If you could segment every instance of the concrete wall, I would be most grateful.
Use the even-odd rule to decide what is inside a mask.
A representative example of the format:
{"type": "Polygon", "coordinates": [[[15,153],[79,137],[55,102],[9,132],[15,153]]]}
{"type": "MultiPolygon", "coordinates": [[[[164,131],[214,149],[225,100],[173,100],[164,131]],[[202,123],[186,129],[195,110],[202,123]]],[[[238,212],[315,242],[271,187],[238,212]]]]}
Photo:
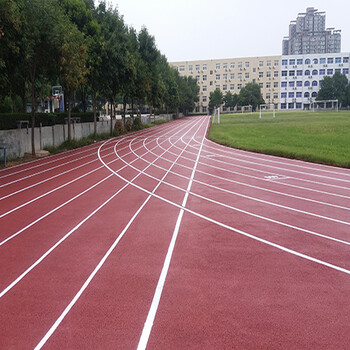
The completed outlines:
{"type": "MultiPolygon", "coordinates": [[[[13,130],[0,130],[0,147],[6,147],[7,159],[14,159],[18,157],[23,157],[27,153],[31,153],[31,129],[15,129],[13,130]]],[[[68,125],[56,125],[54,126],[43,127],[34,129],[35,141],[35,149],[38,150],[45,148],[47,146],[58,146],[68,139],[68,125]]],[[[75,123],[71,125],[72,138],[79,139],[86,137],[93,133],[94,127],[94,123],[75,123]]],[[[97,134],[105,133],[109,133],[110,129],[110,121],[99,121],[97,124],[97,134]]],[[[0,159],[3,160],[3,152],[0,150],[0,159]]]]}

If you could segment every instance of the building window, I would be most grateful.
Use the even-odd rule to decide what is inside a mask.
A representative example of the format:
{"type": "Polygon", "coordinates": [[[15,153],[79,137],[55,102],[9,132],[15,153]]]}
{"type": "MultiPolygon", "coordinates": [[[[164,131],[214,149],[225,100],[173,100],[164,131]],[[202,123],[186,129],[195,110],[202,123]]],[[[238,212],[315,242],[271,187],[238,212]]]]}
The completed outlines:
{"type": "Polygon", "coordinates": [[[235,68],[235,63],[233,62],[230,63],[230,68],[235,68]]]}
{"type": "Polygon", "coordinates": [[[227,80],[227,74],[223,74],[223,79],[226,80],[227,80]]]}
{"type": "Polygon", "coordinates": [[[204,114],[205,113],[207,112],[207,107],[205,106],[204,105],[202,109],[204,114]]]}
{"type": "Polygon", "coordinates": [[[327,69],[327,75],[333,75],[333,69],[327,69]]]}
{"type": "Polygon", "coordinates": [[[281,87],[287,87],[287,83],[288,82],[285,81],[281,82],[281,87]]]}
{"type": "Polygon", "coordinates": [[[238,68],[242,68],[242,62],[238,62],[238,68]]]}
{"type": "Polygon", "coordinates": [[[238,84],[237,87],[239,91],[242,87],[242,84],[238,84]]]}
{"type": "Polygon", "coordinates": [[[306,66],[307,65],[311,64],[311,60],[310,59],[306,59],[305,62],[306,66]]]}
{"type": "Polygon", "coordinates": [[[225,83],[223,86],[223,90],[226,91],[227,89],[227,85],[225,83]]]}
{"type": "Polygon", "coordinates": [[[273,88],[278,88],[278,82],[274,82],[273,86],[275,87],[273,88]]]}
{"type": "Polygon", "coordinates": [[[203,64],[203,70],[207,70],[207,65],[205,64],[203,64]]]}
{"type": "Polygon", "coordinates": [[[238,73],[238,79],[242,79],[242,73],[238,73]]]}
{"type": "Polygon", "coordinates": [[[266,94],[266,99],[270,99],[271,98],[271,94],[269,93],[266,94]]]}
{"type": "Polygon", "coordinates": [[[274,60],[274,66],[279,66],[279,60],[274,60]]]}
{"type": "MultiPolygon", "coordinates": [[[[288,60],[287,59],[283,59],[282,61],[282,65],[285,66],[288,64],[288,60]]],[[[260,62],[262,62],[261,60],[260,62]]]]}
{"type": "Polygon", "coordinates": [[[298,102],[300,103],[296,103],[296,109],[301,109],[302,107],[302,103],[298,102]]]}
{"type": "Polygon", "coordinates": [[[302,72],[303,74],[302,70],[297,70],[296,73],[297,76],[302,76],[302,72]]]}
{"type": "Polygon", "coordinates": [[[207,79],[207,75],[203,75],[203,81],[206,81],[207,79]]]}
{"type": "Polygon", "coordinates": [[[266,88],[269,88],[267,89],[271,88],[271,83],[269,82],[266,83],[266,88]]]}
{"type": "Polygon", "coordinates": [[[303,59],[297,59],[297,65],[302,65],[303,63],[303,59]]]}
{"type": "Polygon", "coordinates": [[[281,108],[282,110],[287,108],[287,104],[285,103],[281,103],[281,108]]]}
{"type": "Polygon", "coordinates": [[[306,87],[310,86],[310,81],[305,81],[304,86],[306,87]]]}
{"type": "Polygon", "coordinates": [[[313,70],[312,73],[312,75],[318,75],[318,71],[317,70],[313,70]]]}
{"type": "Polygon", "coordinates": [[[259,78],[263,78],[264,74],[263,72],[259,72],[259,78]]]}
{"type": "Polygon", "coordinates": [[[263,87],[263,83],[259,83],[259,86],[261,90],[263,87]]]}
{"type": "Polygon", "coordinates": [[[220,63],[218,63],[217,62],[216,67],[217,70],[220,69],[220,63]]]}
{"type": "Polygon", "coordinates": [[[249,73],[245,73],[245,78],[248,79],[250,78],[250,74],[249,73]]]}
{"type": "Polygon", "coordinates": [[[287,76],[287,71],[282,71],[282,76],[287,76]]]}
{"type": "Polygon", "coordinates": [[[230,90],[234,90],[234,84],[230,84],[230,90]]]}
{"type": "Polygon", "coordinates": [[[294,103],[288,103],[288,109],[294,109],[294,103]]]}
{"type": "Polygon", "coordinates": [[[289,87],[295,87],[295,81],[289,81],[289,87]]]}
{"type": "Polygon", "coordinates": [[[271,60],[267,60],[267,66],[271,66],[271,60]]]}
{"type": "Polygon", "coordinates": [[[313,64],[318,64],[318,59],[316,58],[313,59],[313,64]]]}
{"type": "Polygon", "coordinates": [[[180,73],[181,72],[185,71],[185,66],[181,65],[179,68],[180,73]]]}
{"type": "Polygon", "coordinates": [[[220,85],[216,85],[216,90],[220,90],[220,85]]]}
{"type": "Polygon", "coordinates": [[[312,86],[318,86],[318,82],[317,81],[313,81],[312,84],[312,86]]]}
{"type": "Polygon", "coordinates": [[[289,72],[289,76],[295,76],[295,71],[294,70],[290,70],[289,72]]]}
{"type": "Polygon", "coordinates": [[[336,57],[335,59],[335,63],[341,63],[341,57],[336,57]]]}
{"type": "Polygon", "coordinates": [[[349,69],[348,68],[344,68],[343,70],[343,74],[348,75],[349,73],[349,69]]]}
{"type": "Polygon", "coordinates": [[[205,102],[207,102],[207,96],[203,96],[203,97],[202,101],[205,102]]]}
{"type": "Polygon", "coordinates": [[[313,92],[312,95],[313,98],[316,98],[317,96],[317,92],[313,92]]]}
{"type": "Polygon", "coordinates": [[[278,77],[279,76],[279,72],[278,71],[274,71],[274,77],[278,77]]]}
{"type": "Polygon", "coordinates": [[[281,98],[287,98],[287,93],[286,92],[282,92],[281,94],[281,98]]]}
{"type": "Polygon", "coordinates": [[[216,74],[216,78],[214,79],[219,80],[220,80],[220,74],[216,74]]]}
{"type": "Polygon", "coordinates": [[[278,97],[278,93],[274,93],[273,96],[274,99],[277,99],[278,97]]]}
{"type": "Polygon", "coordinates": [[[328,65],[329,64],[332,64],[334,61],[334,59],[329,57],[327,60],[328,65]]]}
{"type": "Polygon", "coordinates": [[[213,81],[210,81],[210,86],[213,86],[213,81]]]}
{"type": "Polygon", "coordinates": [[[294,92],[289,92],[288,95],[289,98],[294,98],[294,92]]]}
{"type": "Polygon", "coordinates": [[[266,77],[269,77],[267,78],[271,77],[271,71],[267,71],[266,73],[266,77]]]}
{"type": "Polygon", "coordinates": [[[349,57],[343,57],[343,63],[348,63],[349,61],[349,57]]]}
{"type": "Polygon", "coordinates": [[[325,69],[320,69],[319,71],[319,75],[325,75],[325,69]]]}
{"type": "Polygon", "coordinates": [[[245,62],[245,67],[248,68],[250,67],[250,62],[248,61],[245,62]]]}
{"type": "Polygon", "coordinates": [[[289,65],[295,65],[295,59],[289,59],[289,65]]]}
{"type": "Polygon", "coordinates": [[[325,64],[326,62],[326,58],[320,58],[320,64],[325,64]]]}
{"type": "Polygon", "coordinates": [[[223,63],[223,69],[227,69],[227,63],[223,63]]]}
{"type": "Polygon", "coordinates": [[[205,84],[202,89],[203,92],[207,91],[207,86],[205,84]]]}
{"type": "Polygon", "coordinates": [[[304,98],[309,98],[310,96],[309,92],[305,92],[304,94],[304,98]]]}
{"type": "Polygon", "coordinates": [[[263,61],[259,61],[259,67],[261,67],[265,64],[264,63],[263,61]]]}
{"type": "Polygon", "coordinates": [[[200,69],[200,65],[196,65],[196,71],[199,71],[200,69]]]}
{"type": "Polygon", "coordinates": [[[197,82],[201,81],[200,80],[200,76],[198,74],[196,77],[197,82]]]}
{"type": "Polygon", "coordinates": [[[301,98],[302,96],[302,92],[296,92],[296,96],[297,98],[301,98]]]}
{"type": "Polygon", "coordinates": [[[231,73],[230,75],[230,79],[234,79],[234,73],[231,73]]]}
{"type": "Polygon", "coordinates": [[[297,87],[302,87],[302,81],[297,81],[297,87]]]}
{"type": "Polygon", "coordinates": [[[213,70],[210,70],[210,75],[213,75],[213,70]]]}
{"type": "Polygon", "coordinates": [[[310,76],[310,70],[305,70],[305,74],[304,72],[305,76],[310,76]]]}
{"type": "Polygon", "coordinates": [[[335,69],[335,73],[339,72],[340,73],[341,73],[341,69],[335,69]]]}
{"type": "Polygon", "coordinates": [[[193,65],[189,65],[189,71],[193,71],[193,65]]]}

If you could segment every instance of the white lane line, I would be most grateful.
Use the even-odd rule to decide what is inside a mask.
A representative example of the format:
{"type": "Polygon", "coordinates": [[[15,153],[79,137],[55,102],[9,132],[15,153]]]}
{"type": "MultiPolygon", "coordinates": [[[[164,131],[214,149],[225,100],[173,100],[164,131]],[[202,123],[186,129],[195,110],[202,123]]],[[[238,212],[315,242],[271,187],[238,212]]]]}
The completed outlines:
{"type": "MultiPolygon", "coordinates": [[[[48,250],[28,268],[16,279],[0,293],[0,299],[17,284],[31,271],[39,264],[54,250],[79,228],[94,215],[120,193],[130,184],[139,177],[142,173],[138,173],[131,181],[125,180],[126,184],[97,208],[71,230],[54,245],[48,250]]],[[[99,159],[110,171],[112,169],[103,162],[99,151],[98,155],[99,159]]],[[[111,140],[109,140],[100,146],[99,150],[106,144],[111,140]]],[[[119,174],[117,173],[123,169],[119,169],[118,171],[111,171],[115,174],[119,174]]],[[[150,163],[145,169],[151,165],[150,163]]],[[[137,158],[133,160],[134,162],[137,158]]],[[[156,157],[155,161],[158,159],[156,157]]]]}
{"type": "MultiPolygon", "coordinates": [[[[319,193],[341,198],[350,199],[350,196],[343,195],[326,191],[314,189],[308,187],[304,187],[287,183],[274,181],[279,185],[285,186],[293,188],[300,189],[306,191],[319,193]]],[[[224,171],[228,173],[236,174],[241,176],[255,179],[261,181],[268,181],[267,179],[263,179],[260,177],[238,172],[231,169],[223,168],[202,162],[200,164],[208,167],[224,171]]],[[[251,168],[234,164],[220,160],[214,159],[217,163],[221,163],[230,167],[234,166],[235,167],[244,169],[265,174],[270,174],[264,171],[258,170],[251,168]]],[[[290,177],[290,179],[297,180],[315,184],[319,184],[323,186],[326,186],[344,190],[349,190],[349,188],[341,186],[334,185],[301,179],[293,177],[290,177]]],[[[193,152],[188,152],[191,154],[196,154],[193,152]]],[[[211,159],[211,158],[204,157],[204,158],[211,159]]],[[[276,175],[278,174],[273,174],[276,175]]]]}
{"type": "MultiPolygon", "coordinates": [[[[86,190],[75,196],[64,203],[53,209],[39,218],[29,224],[15,233],[10,236],[1,242],[0,243],[0,247],[17,236],[22,233],[26,230],[47,217],[51,214],[55,212],[60,209],[74,200],[78,198],[106,180],[111,177],[112,174],[92,186],[86,190]]],[[[129,165],[126,165],[119,169],[118,168],[118,172],[124,170],[129,165]]],[[[122,139],[116,141],[116,145],[112,147],[117,147],[117,145],[123,141],[122,139]]],[[[131,163],[125,163],[130,165],[130,164],[134,163],[137,159],[136,157],[131,163]]],[[[158,145],[157,145],[152,148],[152,150],[160,146],[158,145]]],[[[112,161],[107,164],[110,164],[116,161],[116,160],[112,161]]],[[[174,129],[173,129],[168,132],[169,133],[174,131],[174,129]]],[[[124,157],[130,154],[131,152],[123,156],[124,157]]],[[[144,144],[139,147],[140,148],[144,147],[144,144]]],[[[105,168],[105,166],[101,164],[101,167],[105,168]]],[[[136,139],[135,138],[130,141],[132,142],[136,139]]],[[[150,152],[148,149],[145,153],[150,152]]],[[[184,129],[182,128],[179,130],[181,131],[184,129]]],[[[126,147],[121,148],[125,150],[126,147]]],[[[180,128],[175,128],[175,129],[179,129],[180,128]]]]}
{"type": "MultiPolygon", "coordinates": [[[[105,167],[102,165],[84,174],[49,191],[20,205],[17,207],[0,215],[0,219],[1,218],[34,202],[37,200],[42,198],[60,189],[64,188],[64,187],[73,183],[78,180],[79,180],[92,173],[105,167]]],[[[39,182],[34,185],[24,188],[23,189],[0,198],[0,200],[7,198],[34,186],[36,186],[52,179],[50,178],[39,182]]],[[[78,169],[88,164],[90,164],[99,160],[96,159],[75,168],[69,170],[68,172],[78,169]]],[[[125,138],[116,139],[117,143],[120,144],[125,141],[125,138]]],[[[176,127],[168,131],[166,134],[180,128],[176,127]]],[[[114,152],[103,155],[106,157],[113,154],[114,156],[114,152]]],[[[124,150],[128,148],[128,145],[120,149],[124,150]]],[[[132,152],[129,152],[122,157],[128,156],[132,152]]],[[[154,134],[157,135],[163,131],[159,131],[154,134]]],[[[138,149],[145,147],[142,144],[138,149]]],[[[107,164],[112,163],[116,161],[115,159],[107,164]]],[[[64,174],[62,172],[59,176],[64,174]]],[[[109,147],[112,149],[113,146],[109,147]]],[[[108,150],[109,148],[105,149],[108,150]]]]}
{"type": "MultiPolygon", "coordinates": [[[[270,165],[268,164],[264,164],[257,162],[250,161],[238,158],[236,157],[238,156],[223,156],[231,161],[235,163],[234,164],[238,166],[237,161],[239,162],[251,164],[255,166],[259,166],[267,168],[277,169],[277,171],[284,171],[289,172],[296,173],[307,176],[320,178],[328,180],[350,183],[350,180],[332,177],[324,175],[322,175],[314,173],[309,173],[297,170],[290,169],[279,166],[270,165]]],[[[261,170],[259,171],[261,172],[270,173],[270,171],[266,170],[267,171],[261,170]]],[[[304,179],[301,180],[306,181],[308,181],[318,183],[318,182],[313,181],[304,179]]],[[[212,153],[209,151],[203,150],[205,152],[212,153]]],[[[287,166],[289,165],[283,164],[283,166],[287,166]]],[[[349,189],[349,186],[344,188],[349,189]]]]}
{"type": "MultiPolygon", "coordinates": [[[[199,198],[207,201],[224,207],[233,210],[267,221],[293,229],[299,231],[303,232],[336,242],[341,244],[350,245],[350,242],[349,242],[319,233],[286,223],[282,222],[250,212],[212,199],[196,193],[191,191],[190,194],[199,198]]],[[[231,193],[231,191],[194,179],[193,182],[215,189],[228,193],[231,193]]],[[[166,181],[162,183],[180,191],[186,191],[179,187],[166,181]]],[[[176,175],[185,179],[189,180],[189,177],[186,176],[173,171],[169,173],[176,175]]],[[[159,179],[149,174],[145,173],[143,174],[157,181],[160,180],[159,179]]],[[[157,167],[163,170],[166,169],[154,164],[153,166],[157,167]]],[[[187,165],[185,168],[190,169],[187,165]]],[[[200,172],[197,168],[197,173],[200,172]]]]}
{"type": "Polygon", "coordinates": [[[350,172],[346,173],[347,169],[342,167],[343,171],[339,171],[340,169],[330,165],[319,164],[315,163],[309,163],[302,160],[292,159],[281,157],[281,161],[277,160],[278,156],[276,156],[265,154],[260,155],[265,157],[263,158],[251,155],[255,153],[249,151],[245,151],[237,149],[224,146],[216,143],[211,140],[207,139],[206,141],[218,147],[216,147],[205,145],[209,148],[213,149],[217,152],[221,152],[226,153],[230,155],[239,156],[246,158],[267,162],[281,164],[281,163],[286,166],[289,166],[316,171],[324,172],[341,176],[350,176],[350,172]],[[222,150],[218,150],[217,148],[223,148],[222,150]],[[295,163],[301,163],[299,164],[293,164],[295,163]],[[274,159],[267,159],[272,158],[274,159]]]}
{"type": "MultiPolygon", "coordinates": [[[[192,172],[185,195],[183,199],[182,205],[180,210],[178,216],[175,227],[172,237],[164,263],[156,288],[155,292],[149,311],[138,345],[137,349],[140,350],[146,349],[146,348],[158,308],[164,286],[170,265],[171,260],[175,246],[178,235],[179,230],[182,220],[184,212],[193,181],[203,145],[204,140],[206,133],[205,133],[202,139],[202,142],[200,147],[198,153],[192,172]]],[[[208,120],[207,122],[206,130],[208,127],[208,120]]]]}
{"type": "MultiPolygon", "coordinates": [[[[151,198],[154,193],[158,188],[161,184],[163,179],[167,176],[167,172],[163,177],[158,183],[153,190],[148,196],[142,205],[141,205],[112,245],[93,271],[75,296],[49,330],[37,345],[34,350],[40,350],[45,344],[55,331],[85,290],[89,285],[94,277],[98,272],[123,237],[133,222],[151,198]]],[[[169,171],[176,162],[182,153],[180,153],[177,159],[173,163],[169,170],[169,171]]],[[[132,183],[134,179],[124,185],[127,186],[132,183]]],[[[100,159],[101,163],[105,164],[101,157],[100,159]]],[[[109,170],[114,174],[114,171],[108,167],[109,170]]],[[[164,152],[158,157],[160,157],[166,152],[164,152]]],[[[156,158],[155,161],[160,158],[156,158]]],[[[136,175],[139,176],[140,174],[136,175]]]]}
{"type": "MultiPolygon", "coordinates": [[[[155,193],[154,192],[153,196],[158,199],[164,202],[172,205],[187,212],[192,214],[207,221],[215,224],[223,228],[225,228],[231,231],[247,237],[278,249],[287,252],[291,254],[302,258],[319,264],[341,272],[348,274],[350,274],[350,270],[346,269],[312,257],[282,246],[277,244],[255,236],[253,235],[225,224],[201,214],[187,208],[183,208],[182,206],[167,199],[155,193]]],[[[131,185],[147,193],[152,193],[144,188],[132,182],[131,185]]],[[[119,174],[115,174],[121,178],[125,181],[129,181],[124,178],[119,174]]]]}

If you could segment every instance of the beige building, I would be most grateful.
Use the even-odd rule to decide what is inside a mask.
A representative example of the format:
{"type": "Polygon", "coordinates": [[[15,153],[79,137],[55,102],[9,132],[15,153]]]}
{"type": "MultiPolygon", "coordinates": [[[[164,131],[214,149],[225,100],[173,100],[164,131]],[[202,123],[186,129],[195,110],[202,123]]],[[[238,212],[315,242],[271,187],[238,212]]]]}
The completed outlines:
{"type": "MultiPolygon", "coordinates": [[[[178,62],[170,62],[172,66],[176,67],[180,74],[184,76],[191,76],[197,79],[198,84],[200,88],[199,97],[199,101],[196,106],[195,113],[208,113],[209,95],[216,89],[220,89],[224,95],[229,91],[233,94],[239,94],[240,89],[250,82],[258,83],[261,89],[262,95],[266,103],[273,103],[277,105],[279,103],[280,85],[280,64],[281,56],[268,56],[264,57],[258,57],[236,58],[209,60],[190,61],[178,62]]],[[[222,111],[226,111],[226,107],[222,107],[222,111]]]]}

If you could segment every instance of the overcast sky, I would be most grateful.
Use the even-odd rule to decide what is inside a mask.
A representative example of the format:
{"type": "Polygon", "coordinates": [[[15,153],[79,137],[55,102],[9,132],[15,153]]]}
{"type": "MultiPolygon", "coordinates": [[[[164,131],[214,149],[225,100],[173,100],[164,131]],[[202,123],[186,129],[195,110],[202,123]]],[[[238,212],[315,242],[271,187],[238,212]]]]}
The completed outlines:
{"type": "Polygon", "coordinates": [[[280,55],[282,50],[282,43],[283,37],[288,35],[288,28],[290,21],[295,20],[299,12],[305,12],[307,7],[313,7],[326,13],[326,27],[340,29],[342,36],[342,52],[350,52],[350,27],[349,0],[323,0],[313,1],[295,0],[289,1],[281,0],[151,0],[108,0],[117,8],[127,24],[139,31],[143,25],[147,27],[149,33],[155,37],[158,49],[166,56],[169,62],[203,59],[228,58],[280,55]]]}

